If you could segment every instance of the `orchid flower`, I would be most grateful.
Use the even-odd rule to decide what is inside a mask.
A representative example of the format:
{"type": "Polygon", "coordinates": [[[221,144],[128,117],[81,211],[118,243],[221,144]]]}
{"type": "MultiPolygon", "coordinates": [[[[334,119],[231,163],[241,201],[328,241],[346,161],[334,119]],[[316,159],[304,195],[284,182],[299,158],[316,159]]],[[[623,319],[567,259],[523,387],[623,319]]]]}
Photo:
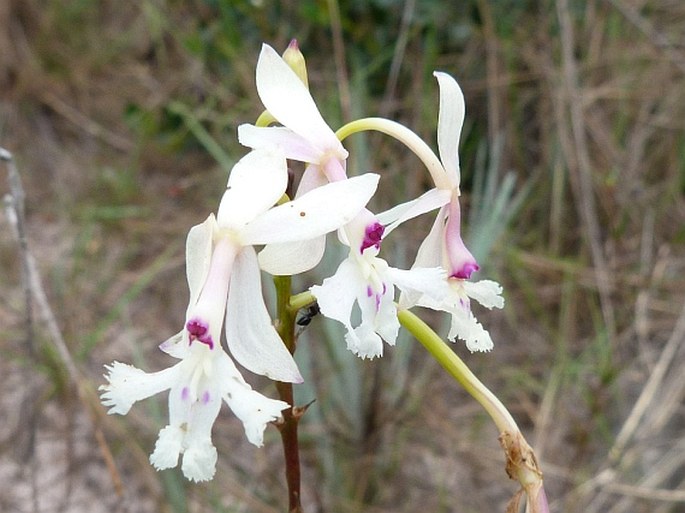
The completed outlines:
{"type": "MultiPolygon", "coordinates": [[[[465,113],[465,106],[463,94],[457,82],[446,73],[434,72],[440,88],[440,105],[438,121],[438,147],[449,193],[449,202],[441,207],[431,230],[420,247],[413,267],[424,267],[441,266],[447,270],[447,280],[452,293],[439,302],[428,296],[406,295],[399,302],[404,308],[414,304],[451,313],[451,327],[447,338],[453,339],[458,338],[464,340],[471,351],[490,351],[494,345],[489,334],[475,318],[470,309],[470,299],[474,299],[487,308],[503,308],[502,288],[498,283],[488,280],[473,282],[468,281],[474,271],[479,270],[479,266],[461,238],[461,217],[459,201],[459,188],[460,176],[458,146],[465,113]]],[[[400,216],[401,221],[407,218],[407,211],[419,209],[414,205],[400,216]]]]}
{"type": "Polygon", "coordinates": [[[279,127],[258,127],[246,124],[239,126],[238,133],[240,143],[251,148],[259,148],[267,146],[278,146],[287,158],[309,164],[306,175],[319,175],[318,180],[321,184],[346,179],[345,169],[348,153],[321,115],[306,85],[297,74],[271,46],[263,44],[256,68],[256,83],[258,94],[268,112],[283,126],[279,127]]]}
{"type": "Polygon", "coordinates": [[[397,309],[394,302],[395,284],[403,291],[432,298],[435,302],[442,300],[449,291],[446,285],[444,271],[438,268],[414,268],[410,270],[401,270],[389,266],[386,261],[378,256],[385,228],[370,211],[364,210],[355,220],[344,227],[340,232],[346,237],[343,241],[350,247],[349,256],[342,262],[333,276],[324,280],[322,284],[311,287],[310,291],[316,298],[322,314],[343,324],[347,331],[345,338],[348,348],[363,359],[383,355],[383,340],[390,345],[395,344],[399,328],[397,309]],[[355,302],[361,312],[361,323],[355,327],[351,324],[355,302]]]}
{"type": "Polygon", "coordinates": [[[266,423],[277,419],[287,403],[266,398],[249,387],[221,346],[221,329],[225,319],[227,341],[231,356],[247,369],[279,381],[303,382],[297,366],[272,324],[262,297],[260,271],[253,245],[286,242],[314,237],[332,231],[349,222],[364,206],[376,189],[379,176],[370,174],[318,188],[294,201],[272,208],[287,186],[286,160],[282,154],[256,149],[241,159],[233,168],[216,217],[212,214],[204,222],[190,229],[186,245],[186,262],[190,299],[183,330],[162,344],[159,348],[182,361],[167,369],[152,374],[116,361],[108,367],[107,384],[101,387],[103,404],[110,407],[109,413],[126,414],[134,403],[169,389],[170,424],[160,431],[150,462],[158,469],[174,467],[183,453],[182,471],[190,479],[198,481],[212,479],[217,457],[211,438],[211,428],[218,414],[223,398],[243,423],[249,441],[260,447],[266,423]]]}
{"type": "MultiPolygon", "coordinates": [[[[289,159],[308,163],[297,190],[296,198],[327,183],[346,179],[346,161],[348,153],[321,115],[305,83],[273,48],[265,44],[262,48],[256,68],[256,82],[258,94],[267,110],[283,127],[261,127],[245,124],[238,127],[239,140],[243,145],[253,148],[278,148],[289,159]]],[[[267,245],[259,254],[259,261],[262,268],[272,274],[279,275],[297,274],[313,268],[322,258],[325,248],[325,235],[308,240],[291,243],[267,245]]],[[[295,51],[297,43],[291,42],[290,50],[295,51]]]]}

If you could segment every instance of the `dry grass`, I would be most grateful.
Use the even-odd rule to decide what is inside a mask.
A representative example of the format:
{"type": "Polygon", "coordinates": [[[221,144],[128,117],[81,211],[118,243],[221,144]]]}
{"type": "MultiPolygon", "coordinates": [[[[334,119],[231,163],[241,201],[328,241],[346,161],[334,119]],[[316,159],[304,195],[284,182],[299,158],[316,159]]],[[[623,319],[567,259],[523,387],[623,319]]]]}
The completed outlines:
{"type": "MultiPolygon", "coordinates": [[[[300,2],[279,6],[195,0],[122,2],[11,0],[0,3],[0,145],[14,153],[26,190],[26,234],[56,325],[46,323],[46,304],[33,302],[33,335],[27,329],[20,252],[6,215],[0,216],[0,377],[0,512],[282,511],[285,492],[276,431],[268,429],[265,449],[248,446],[234,417],[223,413],[213,432],[220,456],[217,477],[211,484],[187,485],[177,472],[155,473],[146,460],[165,415],[164,400],[138,405],[125,419],[106,417],[95,396],[104,364],[116,358],[157,369],[168,364],[155,345],[178,329],[187,294],[183,271],[183,242],[187,229],[213,210],[225,181],[225,166],[242,154],[235,140],[235,126],[260,114],[252,73],[261,40],[280,48],[297,35],[308,58],[313,92],[329,122],[380,112],[406,123],[433,144],[437,98],[432,69],[453,72],[465,89],[468,111],[462,150],[465,203],[471,210],[471,238],[479,248],[478,184],[487,178],[503,185],[510,175],[527,195],[483,252],[484,274],[505,284],[505,312],[478,313],[493,335],[497,349],[488,355],[472,355],[454,346],[472,368],[510,408],[540,457],[553,512],[677,512],[685,501],[685,382],[681,376],[685,358],[685,200],[685,6],[678,0],[551,1],[538,3],[470,1],[446,10],[443,2],[335,3],[300,2]]],[[[302,340],[299,359],[312,380],[298,392],[303,403],[317,397],[303,430],[305,511],[501,511],[516,487],[507,481],[495,431],[480,410],[407,338],[382,361],[362,365],[341,348],[339,334],[317,319],[302,340]]],[[[427,185],[418,165],[391,142],[376,136],[350,140],[353,169],[379,169],[403,199],[415,195],[427,185]]],[[[386,253],[397,265],[410,263],[420,234],[408,228],[386,253]]],[[[256,381],[267,396],[276,394],[269,382],[256,381]]],[[[4,164],[0,188],[10,191],[4,164]]],[[[379,198],[379,207],[398,198],[379,198]]],[[[319,278],[302,277],[302,287],[319,278]]]]}

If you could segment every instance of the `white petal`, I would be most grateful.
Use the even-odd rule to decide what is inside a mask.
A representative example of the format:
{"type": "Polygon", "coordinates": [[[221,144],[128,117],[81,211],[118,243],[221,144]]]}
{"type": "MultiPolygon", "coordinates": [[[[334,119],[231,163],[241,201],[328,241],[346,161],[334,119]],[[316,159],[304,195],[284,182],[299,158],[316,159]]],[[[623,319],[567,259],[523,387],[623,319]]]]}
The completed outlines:
{"type": "Polygon", "coordinates": [[[491,280],[483,280],[476,282],[464,281],[463,286],[467,295],[477,301],[482,305],[488,308],[503,308],[504,304],[504,299],[501,295],[503,290],[500,284],[491,280]]]}
{"type": "Polygon", "coordinates": [[[231,172],[226,190],[221,200],[217,216],[218,226],[223,227],[230,227],[240,229],[247,223],[272,206],[278,201],[286,190],[288,178],[287,171],[287,164],[284,156],[279,151],[259,149],[251,151],[235,164],[231,172]]]}
{"type": "Polygon", "coordinates": [[[243,423],[247,438],[253,444],[259,447],[263,446],[263,433],[267,423],[279,419],[282,411],[290,406],[286,402],[270,399],[255,391],[243,380],[232,361],[227,357],[221,360],[219,374],[226,377],[222,381],[222,396],[234,413],[243,423]]]}
{"type": "MultiPolygon", "coordinates": [[[[387,289],[385,294],[381,297],[377,311],[374,312],[372,319],[365,319],[365,314],[372,312],[362,307],[362,324],[371,321],[375,332],[388,344],[394,346],[396,341],[400,325],[397,316],[397,310],[394,304],[394,288],[390,282],[386,284],[387,289]]],[[[360,299],[360,308],[363,303],[360,299]]]]}
{"type": "Polygon", "coordinates": [[[147,373],[135,367],[115,361],[111,365],[105,367],[109,373],[105,376],[109,383],[98,388],[102,391],[101,401],[104,406],[109,407],[108,413],[125,415],[134,403],[168,389],[177,381],[179,374],[179,364],[155,373],[147,373]]]}
{"type": "MultiPolygon", "coordinates": [[[[220,345],[222,325],[223,325],[229,285],[236,255],[241,249],[230,237],[222,237],[215,244],[211,259],[210,269],[201,293],[196,304],[190,307],[187,314],[187,320],[203,324],[208,330],[205,341],[212,345],[220,345]]],[[[188,340],[188,336],[184,335],[184,339],[188,340]]]]}
{"type": "Polygon", "coordinates": [[[279,381],[299,383],[303,381],[296,364],[272,324],[262,294],[260,272],[255,252],[252,247],[246,247],[237,255],[229,291],[226,318],[226,335],[229,349],[234,358],[242,365],[251,371],[279,381]]]}
{"type": "Polygon", "coordinates": [[[352,220],[364,207],[376,190],[379,178],[375,173],[360,176],[328,184],[317,188],[292,201],[271,209],[248,224],[242,233],[241,242],[246,245],[278,243],[312,239],[336,229],[352,220]]]}
{"type": "Polygon", "coordinates": [[[196,303],[209,271],[212,251],[213,238],[213,234],[217,226],[213,213],[210,216],[202,223],[191,228],[188,234],[186,242],[186,270],[190,294],[189,306],[196,303]]]}
{"type": "Polygon", "coordinates": [[[180,359],[185,358],[189,352],[189,345],[187,340],[183,337],[187,332],[184,327],[182,331],[174,335],[159,345],[159,349],[173,357],[180,359]]]}
{"type": "Polygon", "coordinates": [[[456,337],[465,341],[468,349],[472,352],[478,351],[485,352],[492,350],[494,345],[489,334],[476,319],[468,309],[460,308],[452,310],[451,328],[447,337],[453,341],[456,337]]]}
{"type": "Polygon", "coordinates": [[[459,140],[465,116],[465,105],[463,93],[456,80],[446,73],[440,72],[434,72],[434,76],[437,78],[440,91],[440,101],[438,123],[438,147],[441,160],[453,186],[458,186],[460,177],[458,152],[459,140]]]}
{"type": "Polygon", "coordinates": [[[342,149],[342,146],[331,129],[323,119],[308,89],[296,74],[283,60],[274,49],[267,45],[263,45],[258,61],[256,73],[256,82],[258,93],[265,107],[278,121],[318,147],[323,150],[329,148],[342,149]]]}
{"type": "Polygon", "coordinates": [[[447,275],[443,268],[424,268],[414,267],[410,270],[402,270],[393,268],[389,268],[387,272],[393,282],[402,290],[406,292],[416,292],[429,297],[437,301],[441,301],[451,294],[451,290],[447,282],[447,275]]]}
{"type": "Polygon", "coordinates": [[[381,337],[373,331],[372,327],[367,324],[363,324],[346,333],[345,338],[347,344],[347,348],[362,359],[379,357],[383,355],[383,343],[381,337]]]}
{"type": "Polygon", "coordinates": [[[412,267],[422,267],[426,268],[443,266],[443,260],[445,233],[445,223],[447,207],[442,207],[438,213],[429,233],[421,244],[417,253],[416,259],[412,267]]]}
{"type": "Polygon", "coordinates": [[[311,269],[319,263],[325,251],[326,245],[326,235],[321,236],[310,240],[267,245],[258,255],[260,267],[265,271],[273,275],[292,275],[301,273],[311,269]]]}
{"type": "Polygon", "coordinates": [[[183,455],[182,468],[182,472],[187,479],[197,482],[211,480],[214,476],[218,457],[216,448],[212,445],[211,440],[205,440],[190,445],[183,455]]]}
{"type": "Polygon", "coordinates": [[[315,147],[306,139],[286,127],[257,127],[252,125],[245,124],[238,126],[238,134],[239,142],[244,145],[254,149],[261,148],[277,148],[286,158],[302,162],[317,162],[322,158],[322,153],[319,149],[315,147]]]}
{"type": "Polygon", "coordinates": [[[317,165],[309,164],[305,169],[298,186],[297,192],[295,197],[298,198],[308,192],[316,188],[326,185],[329,181],[319,166],[317,165]]]}
{"type": "Polygon", "coordinates": [[[349,258],[342,262],[333,276],[325,279],[321,285],[311,286],[310,291],[316,298],[322,314],[326,317],[340,322],[345,325],[348,330],[352,329],[351,322],[352,309],[359,293],[366,290],[366,284],[360,275],[355,265],[349,258]]]}
{"type": "Polygon", "coordinates": [[[179,426],[174,426],[168,425],[160,431],[156,442],[154,451],[150,456],[150,463],[158,470],[162,470],[176,467],[178,463],[178,458],[182,450],[182,445],[184,433],[179,426]]]}
{"type": "Polygon", "coordinates": [[[198,400],[192,404],[191,413],[187,425],[187,433],[184,441],[186,448],[183,456],[182,471],[186,478],[195,481],[205,481],[210,479],[214,476],[217,457],[217,452],[211,441],[211,430],[219,412],[222,398],[218,381],[222,376],[217,375],[215,386],[210,386],[209,393],[206,400],[198,400]]]}
{"type": "Polygon", "coordinates": [[[346,172],[346,165],[347,151],[343,154],[340,152],[331,154],[329,150],[321,163],[321,170],[330,182],[345,180],[348,178],[346,172]]]}
{"type": "Polygon", "coordinates": [[[418,198],[399,205],[377,215],[378,221],[387,226],[384,235],[385,236],[401,224],[424,213],[428,212],[441,207],[449,202],[451,196],[451,192],[447,190],[437,189],[431,189],[418,198]]]}

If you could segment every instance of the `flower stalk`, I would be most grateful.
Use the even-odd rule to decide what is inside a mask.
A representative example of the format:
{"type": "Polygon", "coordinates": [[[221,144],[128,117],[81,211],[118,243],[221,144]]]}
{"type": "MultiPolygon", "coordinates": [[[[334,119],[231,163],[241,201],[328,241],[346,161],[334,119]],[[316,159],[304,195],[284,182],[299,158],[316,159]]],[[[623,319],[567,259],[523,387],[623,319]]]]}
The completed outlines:
{"type": "MultiPolygon", "coordinates": [[[[284,453],[286,480],[288,491],[288,513],[302,513],[301,498],[301,480],[298,431],[299,421],[304,412],[304,408],[299,408],[294,405],[294,396],[292,383],[281,382],[277,381],[276,386],[280,399],[292,406],[282,411],[283,420],[277,424],[281,437],[284,453]]],[[[276,289],[277,311],[277,330],[284,344],[290,353],[294,354],[296,348],[295,331],[295,317],[297,310],[292,310],[289,306],[291,295],[291,276],[274,276],[274,282],[276,289]]]]}
{"type": "Polygon", "coordinates": [[[527,513],[548,513],[549,509],[543,485],[542,475],[533,450],[524,438],[511,414],[501,402],[471,371],[459,357],[425,322],[408,310],[399,310],[398,317],[400,322],[428,351],[441,365],[485,410],[490,416],[500,432],[499,440],[506,456],[506,472],[510,478],[518,481],[522,488],[511,500],[507,508],[507,513],[518,511],[518,505],[523,492],[527,497],[527,513]]]}

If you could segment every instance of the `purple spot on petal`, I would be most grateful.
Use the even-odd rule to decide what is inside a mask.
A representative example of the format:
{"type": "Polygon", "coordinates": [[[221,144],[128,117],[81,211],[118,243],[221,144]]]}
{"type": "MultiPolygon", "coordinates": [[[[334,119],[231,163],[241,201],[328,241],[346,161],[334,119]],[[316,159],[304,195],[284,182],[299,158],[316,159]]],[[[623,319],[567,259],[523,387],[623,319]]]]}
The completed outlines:
{"type": "Polygon", "coordinates": [[[210,391],[204,391],[202,395],[201,401],[203,405],[205,405],[209,403],[211,396],[209,392],[210,391]]]}
{"type": "Polygon", "coordinates": [[[188,387],[183,387],[182,391],[181,392],[181,398],[183,401],[187,401],[189,398],[189,396],[190,392],[188,387]]]}
{"type": "Polygon", "coordinates": [[[377,221],[365,227],[365,235],[360,248],[360,252],[362,252],[366,249],[373,246],[377,249],[380,249],[381,241],[385,228],[377,221]]]}
{"type": "Polygon", "coordinates": [[[371,286],[369,285],[367,285],[367,290],[366,290],[368,298],[369,296],[370,298],[373,294],[373,290],[371,286]]]}

